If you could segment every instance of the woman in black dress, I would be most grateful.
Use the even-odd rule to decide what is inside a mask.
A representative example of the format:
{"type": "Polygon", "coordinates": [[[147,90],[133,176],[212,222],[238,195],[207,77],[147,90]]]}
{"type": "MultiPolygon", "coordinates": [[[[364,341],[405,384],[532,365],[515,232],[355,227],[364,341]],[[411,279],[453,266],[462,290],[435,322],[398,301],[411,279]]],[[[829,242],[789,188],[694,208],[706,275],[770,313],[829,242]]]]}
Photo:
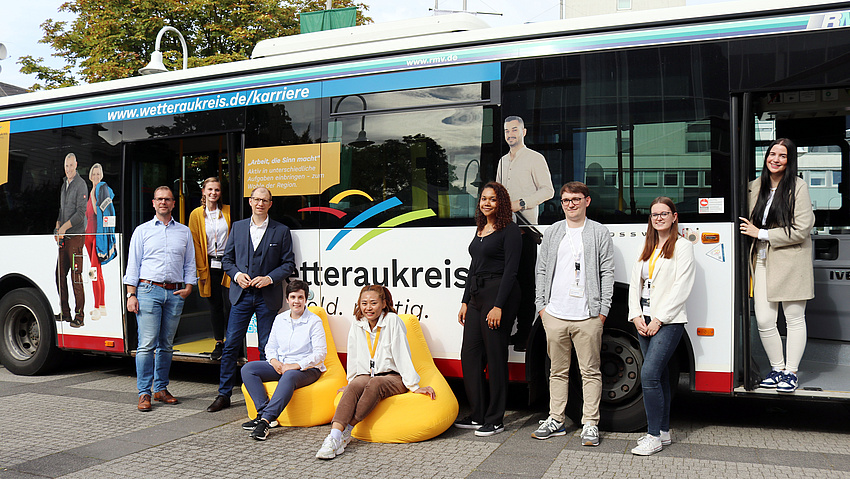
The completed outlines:
{"type": "Polygon", "coordinates": [[[476,429],[475,436],[490,436],[504,431],[503,419],[506,406],[508,379],[508,342],[519,305],[520,291],[516,277],[522,246],[521,234],[518,226],[512,220],[511,201],[505,186],[491,181],[483,188],[476,213],[477,232],[468,249],[472,258],[458,320],[464,327],[461,355],[464,384],[472,410],[471,414],[455,423],[456,428],[476,429]],[[485,367],[489,374],[489,388],[485,374],[485,367]]]}

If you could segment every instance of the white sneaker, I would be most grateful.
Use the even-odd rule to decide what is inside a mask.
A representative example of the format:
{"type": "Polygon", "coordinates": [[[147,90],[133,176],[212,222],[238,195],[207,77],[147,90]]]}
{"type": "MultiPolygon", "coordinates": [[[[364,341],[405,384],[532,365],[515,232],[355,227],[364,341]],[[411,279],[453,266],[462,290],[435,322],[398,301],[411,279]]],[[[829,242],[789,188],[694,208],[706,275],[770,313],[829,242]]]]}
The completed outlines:
{"type": "MultiPolygon", "coordinates": [[[[671,435],[669,431],[660,431],[660,438],[662,446],[667,446],[673,443],[672,442],[671,435]]],[[[651,435],[646,435],[638,439],[638,444],[646,440],[651,435]]]]}
{"type": "Polygon", "coordinates": [[[597,425],[589,425],[585,424],[583,428],[581,435],[581,439],[582,445],[587,446],[599,446],[599,433],[597,425]]]}
{"type": "Polygon", "coordinates": [[[661,439],[662,438],[648,434],[638,440],[638,445],[630,451],[635,455],[648,456],[654,454],[662,450],[662,444],[661,439]]]}
{"type": "Polygon", "coordinates": [[[351,441],[352,439],[352,432],[353,428],[347,427],[346,426],[343,430],[342,434],[342,438],[341,442],[343,447],[347,446],[351,441]]]}
{"type": "Polygon", "coordinates": [[[315,456],[318,458],[327,460],[332,459],[344,452],[345,446],[342,441],[334,438],[329,434],[324,440],[322,445],[315,456]]]}

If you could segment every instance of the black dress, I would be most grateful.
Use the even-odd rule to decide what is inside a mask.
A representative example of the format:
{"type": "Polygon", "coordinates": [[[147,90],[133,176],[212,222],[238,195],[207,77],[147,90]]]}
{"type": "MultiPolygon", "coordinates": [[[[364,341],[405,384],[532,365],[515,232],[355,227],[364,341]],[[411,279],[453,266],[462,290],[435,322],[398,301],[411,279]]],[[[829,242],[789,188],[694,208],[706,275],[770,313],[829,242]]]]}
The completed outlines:
{"type": "Polygon", "coordinates": [[[463,301],[467,306],[461,353],[462,368],[465,388],[472,410],[470,419],[482,424],[502,424],[505,412],[508,380],[508,342],[520,301],[520,289],[516,278],[522,247],[521,233],[516,223],[509,223],[506,227],[487,236],[474,238],[468,249],[472,259],[463,297],[463,301]],[[487,325],[486,316],[494,306],[502,309],[501,322],[498,328],[492,329],[487,325]],[[485,367],[489,373],[489,388],[486,381],[485,367]]]}

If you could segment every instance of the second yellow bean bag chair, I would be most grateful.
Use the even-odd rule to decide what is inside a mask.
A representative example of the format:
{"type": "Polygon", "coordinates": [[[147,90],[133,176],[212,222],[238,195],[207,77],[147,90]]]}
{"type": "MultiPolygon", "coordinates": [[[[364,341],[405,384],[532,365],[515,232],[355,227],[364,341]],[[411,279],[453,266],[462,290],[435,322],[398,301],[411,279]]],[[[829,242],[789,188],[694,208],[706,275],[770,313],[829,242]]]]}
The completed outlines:
{"type": "MultiPolygon", "coordinates": [[[[447,430],[455,421],[459,409],[457,400],[445,379],[436,367],[422,331],[418,317],[402,313],[400,317],[405,325],[413,363],[417,372],[420,376],[420,386],[431,386],[435,391],[437,398],[433,400],[425,395],[408,392],[390,397],[381,401],[367,417],[353,428],[352,434],[355,438],[370,442],[393,443],[406,443],[423,441],[437,436],[447,430]]],[[[333,405],[337,405],[343,393],[338,393],[333,405]]]]}
{"type": "MultiPolygon", "coordinates": [[[[327,370],[321,375],[317,381],[309,385],[295,390],[291,400],[277,419],[281,426],[290,426],[309,427],[330,423],[335,411],[333,400],[338,390],[347,384],[346,374],[338,355],[330,328],[327,314],[323,308],[312,305],[309,310],[322,318],[327,344],[327,354],[324,363],[327,370]]],[[[243,383],[242,391],[245,398],[249,419],[255,418],[257,414],[255,405],[243,383]]],[[[270,398],[277,386],[278,381],[264,382],[267,393],[270,398]]]]}

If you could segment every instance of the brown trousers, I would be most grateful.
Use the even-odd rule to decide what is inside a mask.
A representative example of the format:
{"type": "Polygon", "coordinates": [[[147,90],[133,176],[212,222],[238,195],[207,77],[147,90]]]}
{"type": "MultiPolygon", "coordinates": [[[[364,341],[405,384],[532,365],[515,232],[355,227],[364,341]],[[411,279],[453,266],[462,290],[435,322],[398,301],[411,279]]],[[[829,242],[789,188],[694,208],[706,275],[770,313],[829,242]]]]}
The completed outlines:
{"type": "Polygon", "coordinates": [[[82,235],[65,235],[64,244],[59,247],[59,253],[56,280],[60,301],[61,312],[64,320],[71,321],[71,310],[69,304],[69,298],[67,282],[67,276],[70,269],[71,273],[75,303],[75,313],[81,320],[84,313],[85,299],[82,276],[83,262],[83,247],[86,238],[82,235]]]}
{"type": "Polygon", "coordinates": [[[393,372],[372,377],[366,374],[356,376],[346,387],[335,412],[333,421],[345,426],[354,422],[355,424],[365,419],[381,400],[394,395],[401,394],[408,391],[407,387],[403,384],[400,374],[393,372]]]}

